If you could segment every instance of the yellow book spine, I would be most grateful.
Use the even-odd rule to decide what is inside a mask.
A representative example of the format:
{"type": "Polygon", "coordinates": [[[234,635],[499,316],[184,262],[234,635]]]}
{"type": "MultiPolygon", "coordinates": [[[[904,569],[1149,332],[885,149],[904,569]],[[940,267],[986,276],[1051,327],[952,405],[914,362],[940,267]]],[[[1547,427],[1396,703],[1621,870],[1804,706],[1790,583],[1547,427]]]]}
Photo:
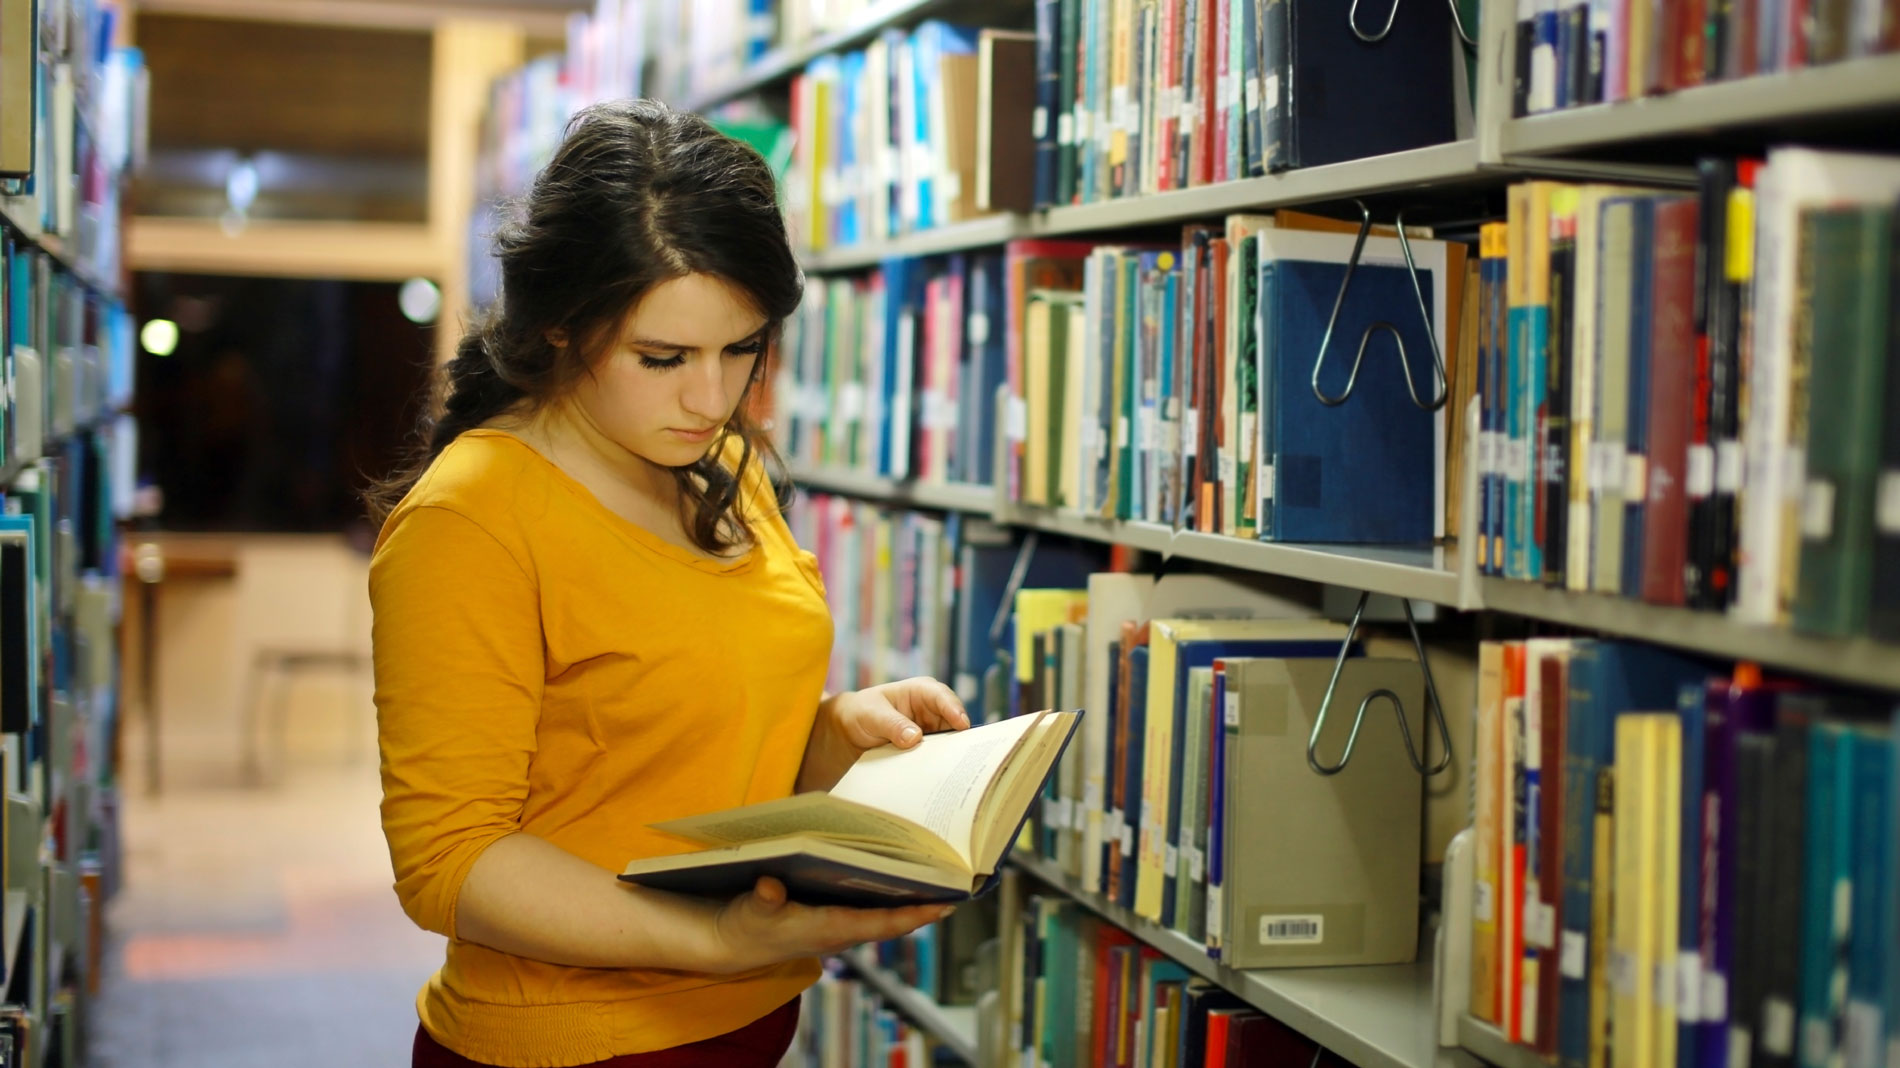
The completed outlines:
{"type": "Polygon", "coordinates": [[[1654,773],[1656,786],[1651,823],[1655,826],[1657,878],[1648,883],[1654,936],[1651,952],[1655,1019],[1653,1063],[1666,1066],[1676,1064],[1678,1035],[1676,975],[1679,946],[1679,911],[1681,868],[1681,790],[1682,732],[1680,719],[1672,713],[1651,718],[1655,742],[1654,773]]]}
{"type": "Polygon", "coordinates": [[[1500,815],[1502,808],[1500,764],[1503,747],[1502,677],[1502,645],[1488,641],[1480,647],[1477,719],[1477,780],[1475,812],[1475,842],[1471,968],[1471,1012],[1478,1018],[1494,1025],[1501,1024],[1498,995],[1499,973],[1499,880],[1503,842],[1500,815]]]}

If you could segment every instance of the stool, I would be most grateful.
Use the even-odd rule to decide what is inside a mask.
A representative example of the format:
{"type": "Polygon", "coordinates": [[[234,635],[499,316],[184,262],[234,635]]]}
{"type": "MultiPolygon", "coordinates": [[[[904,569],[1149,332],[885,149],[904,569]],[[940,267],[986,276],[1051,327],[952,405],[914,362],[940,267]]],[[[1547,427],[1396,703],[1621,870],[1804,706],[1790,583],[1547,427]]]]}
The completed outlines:
{"type": "Polygon", "coordinates": [[[287,758],[287,723],[291,677],[298,671],[319,668],[336,668],[355,674],[368,668],[371,659],[365,651],[342,649],[260,647],[254,653],[247,680],[243,712],[243,775],[248,786],[266,785],[261,752],[261,734],[267,731],[277,766],[280,770],[287,758]],[[271,690],[268,706],[268,722],[260,729],[259,720],[260,700],[266,687],[271,690]]]}

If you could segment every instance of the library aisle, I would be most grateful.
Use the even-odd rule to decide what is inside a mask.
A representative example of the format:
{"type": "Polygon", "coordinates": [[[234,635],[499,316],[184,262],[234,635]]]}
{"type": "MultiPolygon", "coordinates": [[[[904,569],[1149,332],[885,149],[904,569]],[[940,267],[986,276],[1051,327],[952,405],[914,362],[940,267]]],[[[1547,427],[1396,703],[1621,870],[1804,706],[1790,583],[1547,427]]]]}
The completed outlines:
{"type": "MultiPolygon", "coordinates": [[[[346,706],[340,694],[323,694],[327,700],[302,702],[313,727],[293,732],[282,783],[259,791],[209,775],[171,776],[159,798],[148,797],[131,759],[123,804],[124,885],[110,909],[102,992],[92,1008],[90,1068],[231,1068],[406,1065],[415,1025],[414,993],[442,959],[442,939],[419,929],[403,915],[389,887],[388,857],[375,819],[380,794],[367,695],[346,706]],[[353,731],[320,715],[363,717],[353,731]]],[[[229,765],[229,743],[206,745],[181,728],[160,739],[169,767],[229,765]]],[[[128,731],[127,754],[142,753],[143,739],[128,731]]]]}

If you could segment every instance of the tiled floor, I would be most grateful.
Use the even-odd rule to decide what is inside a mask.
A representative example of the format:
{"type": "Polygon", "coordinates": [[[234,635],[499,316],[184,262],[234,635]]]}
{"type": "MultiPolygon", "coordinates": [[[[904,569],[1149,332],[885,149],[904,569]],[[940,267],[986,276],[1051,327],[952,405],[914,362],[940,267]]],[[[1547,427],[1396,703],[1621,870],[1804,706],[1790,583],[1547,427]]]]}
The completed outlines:
{"type": "Polygon", "coordinates": [[[283,785],[267,789],[170,785],[158,800],[132,790],[124,804],[125,882],[108,915],[111,928],[104,986],[92,1012],[90,1068],[399,1068],[408,1064],[416,990],[441,959],[442,939],[416,929],[396,905],[377,817],[378,787],[373,757],[365,752],[347,765],[331,759],[295,765],[283,785]]]}

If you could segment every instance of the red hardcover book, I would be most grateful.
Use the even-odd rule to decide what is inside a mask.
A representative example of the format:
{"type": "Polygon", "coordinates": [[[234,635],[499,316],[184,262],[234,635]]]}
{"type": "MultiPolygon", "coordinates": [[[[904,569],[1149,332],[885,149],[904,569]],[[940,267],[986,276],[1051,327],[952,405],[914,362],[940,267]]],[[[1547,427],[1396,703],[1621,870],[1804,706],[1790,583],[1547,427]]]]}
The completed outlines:
{"type": "Polygon", "coordinates": [[[1230,53],[1232,4],[1218,3],[1214,33],[1216,78],[1212,104],[1215,117],[1213,125],[1212,173],[1214,181],[1227,181],[1237,176],[1231,172],[1229,141],[1234,117],[1226,87],[1230,86],[1232,77],[1230,53]]]}
{"type": "Polygon", "coordinates": [[[1646,494],[1643,531],[1642,598],[1651,604],[1676,605],[1684,604],[1688,532],[1688,503],[1686,484],[1689,440],[1692,434],[1696,346],[1693,318],[1694,283],[1699,206],[1693,197],[1662,200],[1655,207],[1651,312],[1646,494]]]}
{"type": "Polygon", "coordinates": [[[1539,864],[1539,894],[1544,916],[1540,921],[1540,936],[1547,936],[1539,950],[1536,1049],[1552,1061],[1557,1053],[1558,1014],[1560,995],[1560,936],[1563,926],[1561,907],[1563,896],[1563,852],[1562,837],[1564,785],[1563,776],[1567,731],[1568,656],[1546,653],[1537,663],[1540,679],[1540,738],[1541,742],[1539,864]]]}
{"type": "Polygon", "coordinates": [[[1219,129],[1216,120],[1220,105],[1217,76],[1218,66],[1216,51],[1225,47],[1219,43],[1218,20],[1231,5],[1213,0],[1205,0],[1200,4],[1198,66],[1195,102],[1197,113],[1192,184],[1205,185],[1214,182],[1214,141],[1219,129]]]}
{"type": "Polygon", "coordinates": [[[1175,160],[1179,129],[1180,70],[1181,66],[1180,45],[1184,0],[1161,0],[1157,83],[1154,103],[1156,143],[1151,150],[1156,162],[1156,191],[1167,191],[1176,187],[1175,160]]]}
{"type": "Polygon", "coordinates": [[[1526,659],[1524,642],[1514,641],[1504,645],[1504,682],[1507,749],[1512,766],[1511,817],[1504,861],[1506,868],[1501,910],[1505,918],[1502,946],[1504,952],[1501,1012],[1504,1018],[1502,1028],[1511,1042],[1522,1042],[1525,1031],[1522,1010],[1525,911],[1524,905],[1527,870],[1528,809],[1526,759],[1523,747],[1525,736],[1526,659]]]}
{"type": "Polygon", "coordinates": [[[1678,0],[1683,10],[1681,22],[1675,46],[1679,53],[1676,88],[1688,88],[1705,82],[1706,64],[1708,0],[1678,0]]]}

